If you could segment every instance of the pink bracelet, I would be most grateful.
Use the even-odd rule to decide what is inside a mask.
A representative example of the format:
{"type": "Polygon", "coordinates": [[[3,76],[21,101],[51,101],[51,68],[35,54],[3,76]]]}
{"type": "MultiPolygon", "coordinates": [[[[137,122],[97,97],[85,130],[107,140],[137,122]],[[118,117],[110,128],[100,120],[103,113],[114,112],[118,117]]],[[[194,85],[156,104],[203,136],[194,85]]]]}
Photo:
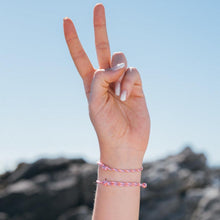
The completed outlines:
{"type": "Polygon", "coordinates": [[[110,185],[115,186],[139,186],[143,188],[146,188],[147,187],[147,183],[130,182],[126,182],[114,181],[109,181],[105,179],[104,181],[96,180],[96,183],[101,184],[103,184],[105,186],[112,186],[110,185]]]}
{"type": "Polygon", "coordinates": [[[107,171],[107,170],[112,171],[120,172],[124,173],[128,173],[141,172],[143,169],[143,167],[136,169],[122,169],[112,168],[99,161],[99,162],[96,163],[103,169],[107,171]]]}

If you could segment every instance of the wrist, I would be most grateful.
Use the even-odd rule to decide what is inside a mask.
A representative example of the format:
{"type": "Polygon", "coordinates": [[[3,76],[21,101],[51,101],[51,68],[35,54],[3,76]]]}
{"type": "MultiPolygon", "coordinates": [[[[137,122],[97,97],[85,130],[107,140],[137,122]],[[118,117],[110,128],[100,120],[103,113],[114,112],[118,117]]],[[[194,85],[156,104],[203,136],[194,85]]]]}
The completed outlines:
{"type": "Polygon", "coordinates": [[[107,150],[104,150],[106,151],[101,150],[100,155],[100,161],[105,164],[113,168],[122,169],[137,169],[142,167],[144,153],[141,151],[136,151],[132,149],[127,149],[117,148],[112,150],[111,148],[107,150]]]}

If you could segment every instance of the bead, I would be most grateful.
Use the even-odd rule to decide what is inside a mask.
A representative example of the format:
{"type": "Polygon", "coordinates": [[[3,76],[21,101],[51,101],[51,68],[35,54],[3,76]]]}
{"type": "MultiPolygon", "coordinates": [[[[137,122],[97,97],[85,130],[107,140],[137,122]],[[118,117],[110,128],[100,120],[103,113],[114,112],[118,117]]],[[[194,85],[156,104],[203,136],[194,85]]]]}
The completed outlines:
{"type": "Polygon", "coordinates": [[[147,187],[147,184],[146,183],[142,183],[142,187],[145,188],[147,187]]]}

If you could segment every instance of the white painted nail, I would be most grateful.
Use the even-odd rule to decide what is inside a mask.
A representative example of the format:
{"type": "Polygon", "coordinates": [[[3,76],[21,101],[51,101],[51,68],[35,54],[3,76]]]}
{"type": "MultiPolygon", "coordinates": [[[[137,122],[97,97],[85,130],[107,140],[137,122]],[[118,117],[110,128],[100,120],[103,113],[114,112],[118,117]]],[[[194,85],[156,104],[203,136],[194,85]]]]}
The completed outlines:
{"type": "Polygon", "coordinates": [[[121,102],[122,101],[125,101],[126,99],[127,91],[123,90],[125,91],[122,91],[122,93],[120,97],[121,102]]]}
{"type": "Polygon", "coordinates": [[[115,95],[120,96],[120,82],[118,80],[115,84],[115,95]]]}
{"type": "Polygon", "coordinates": [[[110,69],[113,71],[115,71],[121,69],[125,66],[125,63],[120,63],[110,69]]]}

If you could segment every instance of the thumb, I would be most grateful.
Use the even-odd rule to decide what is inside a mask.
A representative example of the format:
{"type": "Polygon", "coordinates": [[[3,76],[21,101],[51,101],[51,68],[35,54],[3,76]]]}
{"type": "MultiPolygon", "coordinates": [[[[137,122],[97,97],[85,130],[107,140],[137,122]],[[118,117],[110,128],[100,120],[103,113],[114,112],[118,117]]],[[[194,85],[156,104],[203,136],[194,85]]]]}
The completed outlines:
{"type": "Polygon", "coordinates": [[[109,84],[114,82],[120,79],[123,74],[124,74],[125,70],[125,63],[121,62],[122,63],[119,63],[112,67],[108,69],[104,70],[103,78],[104,76],[104,78],[109,84]]]}
{"type": "Polygon", "coordinates": [[[101,98],[103,98],[107,93],[107,92],[110,88],[110,84],[118,80],[124,73],[126,69],[125,68],[125,63],[120,63],[108,69],[98,69],[95,71],[91,86],[90,99],[91,102],[92,100],[96,102],[101,98]]]}

